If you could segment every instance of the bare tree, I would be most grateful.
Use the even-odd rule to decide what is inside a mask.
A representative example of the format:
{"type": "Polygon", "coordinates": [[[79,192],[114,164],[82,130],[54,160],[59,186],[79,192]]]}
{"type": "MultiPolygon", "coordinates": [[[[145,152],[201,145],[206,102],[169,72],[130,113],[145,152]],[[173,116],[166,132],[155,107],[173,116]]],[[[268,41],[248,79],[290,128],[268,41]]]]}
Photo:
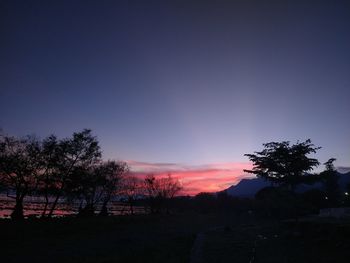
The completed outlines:
{"type": "Polygon", "coordinates": [[[169,208],[170,202],[176,194],[177,194],[181,191],[182,187],[179,181],[173,178],[172,178],[170,174],[168,174],[167,177],[158,179],[160,182],[159,183],[161,191],[161,195],[164,200],[166,209],[166,213],[168,213],[170,212],[169,208]]]}
{"type": "Polygon", "coordinates": [[[134,214],[134,203],[135,199],[143,193],[142,185],[142,181],[138,178],[134,176],[126,176],[123,181],[122,196],[125,196],[129,205],[131,215],[132,214],[134,214]]]}
{"type": "Polygon", "coordinates": [[[171,176],[171,174],[168,174],[167,177],[161,178],[159,179],[159,183],[161,194],[164,198],[170,199],[174,197],[182,188],[182,187],[179,181],[171,176]]]}
{"type": "Polygon", "coordinates": [[[151,174],[146,176],[144,184],[146,194],[148,195],[149,202],[151,213],[159,212],[164,204],[166,204],[166,212],[169,213],[169,200],[173,198],[182,188],[180,182],[176,179],[172,178],[170,174],[167,175],[167,177],[162,177],[157,179],[151,174]]]}
{"type": "Polygon", "coordinates": [[[148,200],[150,211],[152,214],[156,212],[156,204],[159,203],[159,194],[159,186],[158,182],[154,176],[153,174],[148,174],[145,179],[144,182],[144,190],[148,198],[148,200]]]}
{"type": "Polygon", "coordinates": [[[129,171],[128,165],[124,162],[106,161],[100,168],[100,173],[103,173],[105,181],[102,187],[102,193],[103,191],[102,200],[102,204],[101,215],[105,215],[107,211],[107,205],[110,201],[115,195],[119,194],[122,188],[122,181],[125,176],[129,171]]]}

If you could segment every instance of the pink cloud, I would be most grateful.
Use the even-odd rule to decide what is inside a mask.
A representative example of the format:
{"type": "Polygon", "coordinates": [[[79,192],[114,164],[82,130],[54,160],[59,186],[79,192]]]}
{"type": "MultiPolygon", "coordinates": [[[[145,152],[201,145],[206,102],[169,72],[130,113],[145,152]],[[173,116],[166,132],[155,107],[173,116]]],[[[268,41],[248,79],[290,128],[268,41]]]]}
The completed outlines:
{"type": "Polygon", "coordinates": [[[152,163],[133,161],[127,161],[127,162],[131,168],[132,173],[143,178],[147,174],[153,173],[157,177],[162,177],[171,174],[172,177],[178,179],[183,186],[182,195],[194,195],[200,192],[215,192],[223,190],[230,186],[238,183],[242,178],[246,178],[250,176],[243,172],[243,169],[251,169],[251,163],[230,162],[226,163],[215,163],[195,166],[172,163],[152,163]]]}

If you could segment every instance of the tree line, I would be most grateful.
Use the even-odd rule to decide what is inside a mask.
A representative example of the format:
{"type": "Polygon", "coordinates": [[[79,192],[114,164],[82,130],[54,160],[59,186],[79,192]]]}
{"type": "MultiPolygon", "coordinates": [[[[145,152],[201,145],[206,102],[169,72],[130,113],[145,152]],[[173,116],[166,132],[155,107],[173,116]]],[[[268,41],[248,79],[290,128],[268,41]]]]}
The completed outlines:
{"type": "Polygon", "coordinates": [[[88,128],[80,132],[76,132],[69,138],[59,139],[53,134],[41,140],[34,136],[28,136],[21,138],[0,133],[0,190],[7,193],[7,196],[15,200],[15,205],[11,214],[12,219],[19,220],[24,218],[23,204],[26,196],[41,196],[45,202],[41,217],[49,218],[53,216],[59,200],[64,199],[71,202],[80,201],[79,216],[94,216],[98,204],[102,207],[99,211],[101,215],[108,215],[107,205],[114,198],[126,200],[130,205],[131,212],[133,212],[133,202],[140,197],[147,198],[150,212],[157,212],[171,198],[175,196],[181,189],[181,184],[170,176],[163,178],[157,178],[152,175],[148,175],[145,180],[133,176],[127,163],[113,160],[103,161],[102,155],[98,140],[88,128]]]}
{"type": "Polygon", "coordinates": [[[247,211],[254,211],[254,216],[270,217],[277,218],[285,218],[298,217],[298,215],[304,215],[318,213],[320,208],[349,206],[350,202],[350,184],[345,187],[345,192],[342,192],[339,183],[340,177],[334,166],[335,158],[331,158],[324,163],[325,169],[319,173],[312,171],[321,164],[317,159],[312,157],[321,148],[314,145],[311,140],[307,140],[293,144],[288,141],[276,142],[271,142],[263,144],[263,150],[255,152],[251,154],[245,154],[253,164],[253,168],[244,170],[246,172],[268,181],[272,184],[261,189],[255,194],[254,198],[250,197],[229,196],[226,191],[215,193],[208,193],[202,192],[191,198],[182,197],[175,200],[177,206],[184,210],[196,210],[202,212],[226,212],[230,211],[237,214],[247,214],[247,211]],[[299,185],[303,185],[306,191],[298,191],[299,185]],[[310,185],[310,187],[305,187],[305,185],[310,185]]]}
{"type": "MultiPolygon", "coordinates": [[[[325,205],[328,207],[335,207],[345,205],[348,201],[347,192],[341,193],[339,185],[339,175],[334,167],[335,158],[330,158],[325,164],[325,169],[319,173],[312,173],[313,169],[320,165],[320,162],[315,158],[310,157],[311,154],[315,154],[321,147],[315,146],[310,139],[303,142],[298,142],[292,145],[289,141],[273,142],[263,144],[264,149],[250,154],[245,154],[253,164],[253,168],[244,171],[265,179],[271,183],[271,187],[267,187],[258,192],[256,196],[257,199],[263,199],[271,201],[269,206],[273,206],[280,201],[286,204],[294,204],[295,207],[302,206],[306,199],[311,200],[314,204],[325,205]],[[313,189],[301,196],[296,193],[297,187],[301,184],[314,184],[319,183],[323,185],[322,190],[318,189],[313,189]],[[304,201],[297,200],[304,195],[304,201]]],[[[346,187],[350,189],[350,184],[346,187]]]]}
{"type": "MultiPolygon", "coordinates": [[[[236,205],[242,203],[222,193],[217,195],[203,193],[193,198],[174,198],[182,188],[180,182],[169,175],[160,178],[150,174],[143,179],[133,175],[126,162],[110,160],[104,161],[97,138],[93,135],[91,130],[86,129],[80,132],[75,132],[70,138],[58,139],[54,134],[42,139],[32,136],[19,138],[0,133],[0,191],[6,192],[8,196],[16,201],[10,218],[18,220],[24,218],[23,204],[26,196],[40,196],[44,201],[41,217],[46,218],[52,217],[57,209],[58,201],[80,202],[79,216],[93,216],[97,211],[102,215],[108,215],[108,205],[113,199],[123,200],[129,207],[130,212],[134,213],[134,206],[136,202],[141,203],[147,207],[150,213],[169,212],[170,206],[175,204],[179,207],[191,207],[196,206],[203,210],[217,206],[225,207],[229,202],[236,205]]],[[[280,202],[292,204],[296,199],[296,189],[299,184],[312,184],[316,182],[323,182],[325,196],[314,191],[312,196],[308,194],[307,198],[312,199],[315,204],[318,198],[326,198],[329,206],[340,206],[341,196],[338,183],[338,175],[334,165],[335,158],[329,159],[325,164],[325,170],[319,174],[310,172],[321,163],[308,155],[316,153],[320,148],[311,143],[311,139],[293,144],[287,141],[266,143],[263,150],[246,155],[253,164],[253,168],[244,171],[269,180],[272,186],[258,192],[256,197],[260,200],[268,198],[270,208],[280,202]]]]}

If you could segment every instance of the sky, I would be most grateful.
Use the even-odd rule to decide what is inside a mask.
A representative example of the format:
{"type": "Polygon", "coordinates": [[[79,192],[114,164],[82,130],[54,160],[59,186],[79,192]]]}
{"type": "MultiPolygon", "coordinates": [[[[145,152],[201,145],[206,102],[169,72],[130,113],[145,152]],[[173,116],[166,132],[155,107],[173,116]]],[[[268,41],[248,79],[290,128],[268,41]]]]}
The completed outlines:
{"type": "Polygon", "coordinates": [[[264,142],[287,140],[293,142],[310,138],[314,144],[321,147],[316,156],[322,163],[332,157],[337,158],[336,166],[346,170],[350,165],[350,36],[350,2],[344,1],[175,1],[0,1],[0,117],[0,127],[7,133],[19,136],[35,133],[42,138],[52,133],[62,138],[89,127],[100,141],[104,159],[126,160],[135,172],[172,173],[192,192],[221,190],[247,176],[242,169],[251,165],[243,154],[261,150],[264,142]]]}

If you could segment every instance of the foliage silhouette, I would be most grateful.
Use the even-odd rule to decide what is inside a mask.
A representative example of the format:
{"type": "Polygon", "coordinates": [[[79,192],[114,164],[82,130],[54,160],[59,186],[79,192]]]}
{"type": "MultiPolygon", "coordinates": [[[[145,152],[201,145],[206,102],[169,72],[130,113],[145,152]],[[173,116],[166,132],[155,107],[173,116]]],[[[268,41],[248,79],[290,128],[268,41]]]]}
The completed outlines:
{"type": "Polygon", "coordinates": [[[172,178],[169,173],[167,177],[157,178],[152,174],[146,176],[144,183],[145,192],[147,196],[149,201],[149,205],[151,213],[159,213],[165,205],[166,212],[169,213],[169,202],[182,188],[179,181],[176,179],[172,178]]]}
{"type": "Polygon", "coordinates": [[[131,215],[132,214],[134,214],[134,203],[137,198],[145,193],[144,191],[143,184],[142,180],[134,176],[128,176],[126,177],[125,177],[122,183],[122,187],[121,194],[126,198],[129,205],[131,215]]]}
{"type": "Polygon", "coordinates": [[[3,187],[7,189],[8,193],[7,195],[14,198],[16,203],[13,211],[10,217],[15,220],[20,220],[24,218],[23,213],[23,201],[26,196],[35,189],[38,183],[39,173],[42,168],[42,164],[41,145],[38,139],[32,136],[27,136],[29,137],[19,139],[11,136],[2,135],[0,139],[0,180],[3,187]],[[9,194],[9,192],[14,192],[14,197],[9,194]]]}
{"type": "Polygon", "coordinates": [[[307,173],[319,165],[318,159],[309,158],[308,155],[317,151],[321,147],[315,147],[309,139],[304,142],[298,142],[292,146],[289,141],[277,142],[272,142],[263,144],[264,148],[263,150],[254,154],[245,154],[253,163],[253,169],[244,171],[266,179],[281,186],[287,186],[294,192],[296,185],[305,182],[307,182],[310,177],[307,173]]]}
{"type": "Polygon", "coordinates": [[[74,133],[72,137],[60,140],[54,135],[49,136],[42,141],[33,136],[28,136],[24,138],[18,138],[11,136],[0,134],[0,185],[2,191],[7,191],[7,195],[15,199],[15,206],[11,216],[14,220],[24,219],[23,208],[23,202],[25,197],[29,195],[38,195],[44,197],[44,206],[41,217],[52,217],[57,206],[58,201],[63,198],[70,200],[81,200],[85,203],[80,212],[89,215],[94,214],[96,204],[101,202],[103,212],[107,211],[107,204],[120,190],[124,178],[128,172],[129,168],[126,163],[113,161],[102,162],[101,157],[101,153],[97,138],[92,135],[91,130],[86,129],[82,131],[74,133]]]}
{"type": "Polygon", "coordinates": [[[58,145],[58,151],[59,159],[57,163],[57,171],[55,174],[54,183],[56,187],[56,192],[53,203],[51,207],[49,212],[48,217],[52,217],[54,211],[56,207],[58,201],[60,197],[65,194],[66,188],[69,183],[77,169],[85,168],[96,163],[100,160],[101,154],[97,139],[92,135],[91,130],[85,128],[82,132],[74,133],[72,138],[65,139],[61,141],[58,145]]]}
{"type": "Polygon", "coordinates": [[[42,172],[39,177],[39,182],[37,192],[40,195],[44,196],[45,200],[44,208],[41,215],[43,217],[45,217],[49,205],[50,197],[56,193],[58,189],[54,179],[58,177],[58,167],[60,159],[59,142],[56,136],[52,135],[44,139],[42,143],[42,158],[44,167],[42,172]]]}
{"type": "Polygon", "coordinates": [[[337,206],[340,204],[340,191],[338,182],[339,178],[339,176],[333,164],[336,160],[335,158],[331,158],[331,159],[324,163],[326,169],[322,172],[320,173],[320,177],[323,182],[327,200],[328,206],[332,207],[337,206]]]}

